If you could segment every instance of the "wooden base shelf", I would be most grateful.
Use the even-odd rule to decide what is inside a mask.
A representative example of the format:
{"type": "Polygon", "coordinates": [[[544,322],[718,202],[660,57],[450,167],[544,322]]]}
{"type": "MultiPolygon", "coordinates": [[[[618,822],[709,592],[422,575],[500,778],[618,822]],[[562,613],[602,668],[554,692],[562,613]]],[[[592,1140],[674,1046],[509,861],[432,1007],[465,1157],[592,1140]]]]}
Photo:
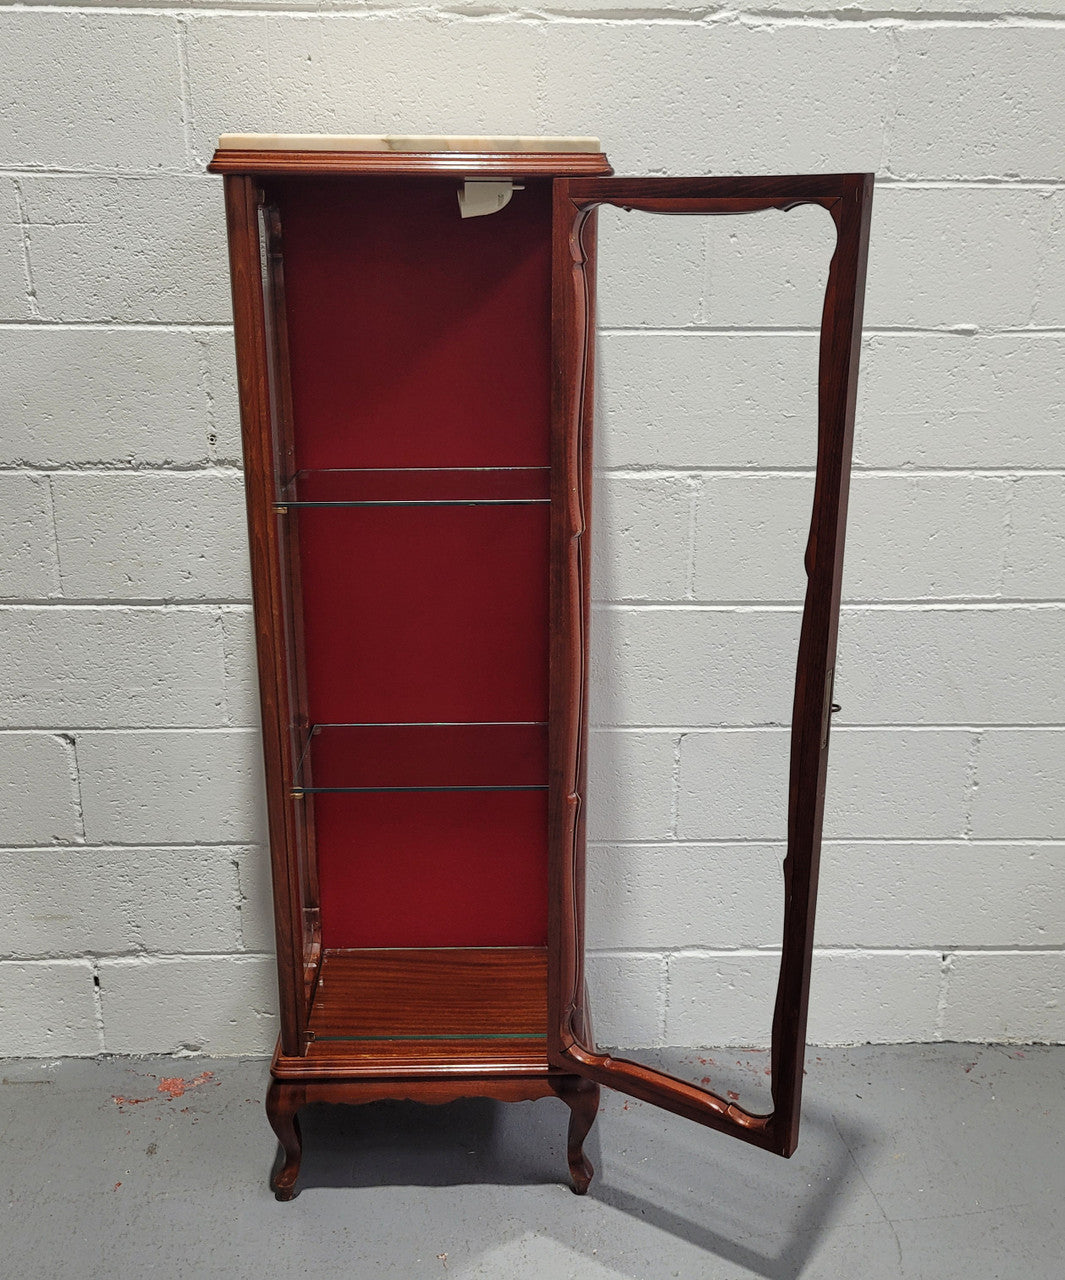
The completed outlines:
{"type": "Polygon", "coordinates": [[[275,1077],[292,1079],[391,1076],[398,1071],[409,1076],[452,1076],[456,1074],[547,1074],[547,957],[545,947],[325,950],[312,1001],[309,1023],[310,1039],[305,1057],[276,1055],[273,1067],[275,1077]]]}
{"type": "Polygon", "coordinates": [[[474,1096],[514,1102],[557,1096],[569,1105],[571,1116],[566,1149],[573,1191],[585,1193],[594,1171],[582,1148],[598,1109],[599,1086],[547,1064],[547,956],[546,947],[325,950],[312,1000],[309,1025],[312,1038],[302,1058],[275,1053],[266,1111],[283,1149],[270,1184],[279,1200],[294,1198],[303,1146],[296,1112],[311,1103],[357,1104],[396,1099],[436,1105],[474,1096]]]}

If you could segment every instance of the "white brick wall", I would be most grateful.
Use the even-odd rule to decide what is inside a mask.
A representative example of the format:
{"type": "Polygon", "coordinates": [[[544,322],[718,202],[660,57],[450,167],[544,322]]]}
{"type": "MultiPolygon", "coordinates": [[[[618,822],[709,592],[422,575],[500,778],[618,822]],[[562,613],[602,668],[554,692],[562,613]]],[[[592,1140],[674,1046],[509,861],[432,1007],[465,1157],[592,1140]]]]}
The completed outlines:
{"type": "MultiPolygon", "coordinates": [[[[0,714],[0,1053],[263,1052],[276,1034],[269,902],[221,188],[202,172],[220,130],[599,132],[619,173],[878,171],[856,456],[811,1021],[812,1040],[1065,1039],[1065,679],[1065,179],[1062,0],[857,0],[838,21],[822,0],[772,0],[709,8],[696,0],[555,0],[406,8],[291,0],[110,7],[43,3],[0,10],[0,659],[6,679],[0,714]]],[[[605,1042],[647,1044],[764,1043],[777,960],[790,675],[814,457],[816,327],[832,232],[822,212],[809,209],[741,218],[664,220],[604,211],[602,246],[589,925],[596,1021],[605,1042]]]]}

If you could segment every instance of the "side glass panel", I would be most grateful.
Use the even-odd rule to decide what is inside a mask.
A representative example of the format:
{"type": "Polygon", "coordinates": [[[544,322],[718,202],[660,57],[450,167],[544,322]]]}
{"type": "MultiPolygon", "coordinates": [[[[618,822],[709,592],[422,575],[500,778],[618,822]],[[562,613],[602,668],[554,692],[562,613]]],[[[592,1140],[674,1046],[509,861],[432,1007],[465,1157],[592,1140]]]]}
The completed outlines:
{"type": "Polygon", "coordinates": [[[598,1048],[658,1069],[761,1114],[772,1110],[769,1051],[783,927],[791,725],[817,453],[819,331],[836,230],[827,211],[811,205],[731,216],[669,216],[606,205],[599,209],[597,403],[594,449],[586,969],[598,1048]]]}

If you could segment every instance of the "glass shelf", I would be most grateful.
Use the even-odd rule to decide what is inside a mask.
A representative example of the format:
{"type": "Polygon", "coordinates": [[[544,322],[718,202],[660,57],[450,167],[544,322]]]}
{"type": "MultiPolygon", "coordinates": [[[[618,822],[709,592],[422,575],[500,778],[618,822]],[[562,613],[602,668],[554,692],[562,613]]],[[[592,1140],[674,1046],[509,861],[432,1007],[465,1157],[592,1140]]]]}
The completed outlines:
{"type": "Polygon", "coordinates": [[[550,469],[546,467],[502,467],[498,468],[417,468],[383,469],[377,468],[302,470],[282,485],[277,505],[281,507],[419,506],[527,505],[548,503],[550,469]]]}
{"type": "Polygon", "coordinates": [[[311,726],[296,771],[292,795],[323,792],[547,790],[547,725],[541,722],[495,722],[487,723],[318,724],[311,726]]]}

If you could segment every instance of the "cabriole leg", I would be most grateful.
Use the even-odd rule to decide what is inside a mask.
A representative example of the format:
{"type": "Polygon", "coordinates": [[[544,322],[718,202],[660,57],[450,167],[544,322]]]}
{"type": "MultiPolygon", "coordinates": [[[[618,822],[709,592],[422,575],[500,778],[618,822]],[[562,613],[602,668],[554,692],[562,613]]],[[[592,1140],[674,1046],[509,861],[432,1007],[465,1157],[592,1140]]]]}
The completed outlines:
{"type": "Polygon", "coordinates": [[[570,1118],[568,1131],[567,1154],[572,1181],[572,1189],[576,1195],[586,1194],[595,1169],[583,1153],[583,1144],[594,1122],[598,1111],[600,1096],[599,1086],[593,1082],[578,1076],[564,1076],[553,1080],[552,1084],[557,1094],[570,1108],[570,1118]]]}
{"type": "Polygon", "coordinates": [[[266,1099],[266,1110],[268,1119],[281,1145],[282,1150],[270,1178],[270,1185],[278,1201],[292,1200],[298,1193],[294,1186],[299,1173],[302,1153],[302,1139],[297,1112],[304,1099],[304,1088],[274,1079],[270,1083],[266,1099]]]}

